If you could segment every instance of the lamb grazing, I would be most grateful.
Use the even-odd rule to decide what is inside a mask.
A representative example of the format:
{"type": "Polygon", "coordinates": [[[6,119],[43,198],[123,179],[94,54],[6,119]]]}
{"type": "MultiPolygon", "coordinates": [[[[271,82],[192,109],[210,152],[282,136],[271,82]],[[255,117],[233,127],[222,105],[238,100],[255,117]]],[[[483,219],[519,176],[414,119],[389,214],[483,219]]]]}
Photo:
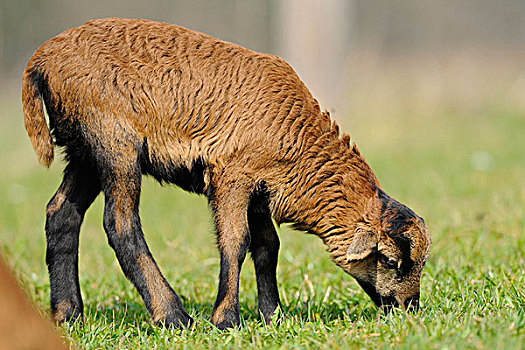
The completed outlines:
{"type": "Polygon", "coordinates": [[[176,327],[189,326],[193,321],[157,266],[144,239],[138,212],[142,174],[151,175],[160,182],[173,183],[188,191],[206,195],[213,212],[221,261],[218,292],[211,319],[212,323],[220,329],[239,325],[239,274],[247,252],[252,253],[257,281],[259,310],[266,323],[280,304],[276,278],[279,242],[272,218],[279,224],[288,222],[321,238],[335,263],[355,278],[378,306],[418,307],[421,272],[429,254],[430,238],[424,221],[412,211],[383,192],[376,177],[348,135],[339,133],[338,125],[320,107],[290,66],[278,57],[258,53],[204,34],[168,24],[149,21],[110,18],[91,21],[79,27],[68,30],[43,44],[31,58],[24,73],[22,96],[26,130],[41,163],[47,167],[52,163],[54,144],[63,147],[66,163],[63,181],[47,206],[46,232],[47,242],[46,260],[50,276],[52,318],[59,323],[81,317],[83,308],[78,279],[78,247],[79,231],[85,212],[101,191],[105,196],[103,227],[125,275],[135,285],[154,321],[176,327]],[[44,119],[43,102],[48,112],[49,128],[44,119]]]}

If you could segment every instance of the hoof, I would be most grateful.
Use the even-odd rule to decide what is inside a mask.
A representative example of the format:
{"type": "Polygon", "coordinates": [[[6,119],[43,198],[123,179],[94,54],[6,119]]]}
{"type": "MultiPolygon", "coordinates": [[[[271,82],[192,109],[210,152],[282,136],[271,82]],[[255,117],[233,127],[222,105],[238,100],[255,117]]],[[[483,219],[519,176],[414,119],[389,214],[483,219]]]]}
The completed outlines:
{"type": "Polygon", "coordinates": [[[164,320],[156,321],[155,324],[160,324],[167,328],[173,328],[177,329],[190,328],[194,321],[193,318],[188,315],[184,310],[174,311],[167,316],[164,320]]]}
{"type": "Polygon", "coordinates": [[[78,322],[82,323],[82,306],[77,306],[72,303],[66,301],[62,301],[55,306],[51,308],[51,317],[52,321],[58,325],[61,325],[66,322],[71,323],[78,322]]]}
{"type": "Polygon", "coordinates": [[[261,319],[264,323],[267,326],[272,324],[273,323],[277,325],[280,325],[284,316],[283,312],[280,305],[278,305],[275,307],[264,310],[259,309],[259,314],[261,319]]]}
{"type": "Polygon", "coordinates": [[[230,321],[224,321],[214,325],[220,330],[225,330],[230,328],[234,328],[239,326],[239,323],[237,323],[230,321]]]}
{"type": "Polygon", "coordinates": [[[240,318],[239,313],[231,310],[228,312],[226,312],[219,317],[216,315],[212,316],[212,318],[211,322],[220,330],[224,330],[230,328],[239,327],[240,325],[240,318]]]}

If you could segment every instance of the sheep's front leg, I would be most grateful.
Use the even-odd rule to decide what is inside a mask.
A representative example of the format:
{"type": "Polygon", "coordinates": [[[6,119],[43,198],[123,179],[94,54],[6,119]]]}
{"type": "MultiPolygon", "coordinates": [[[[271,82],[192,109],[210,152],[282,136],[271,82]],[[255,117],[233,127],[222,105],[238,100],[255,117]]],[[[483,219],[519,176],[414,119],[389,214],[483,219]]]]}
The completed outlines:
{"type": "Polygon", "coordinates": [[[267,198],[260,196],[253,196],[248,212],[248,217],[251,242],[249,249],[251,253],[255,268],[257,282],[258,296],[258,308],[265,323],[269,324],[275,311],[280,305],[276,276],[279,246],[280,246],[279,239],[271,218],[267,198]]]}
{"type": "Polygon", "coordinates": [[[239,276],[250,242],[247,213],[250,191],[248,184],[238,180],[227,183],[214,184],[214,189],[209,198],[215,217],[218,245],[221,261],[218,292],[212,315],[211,321],[219,330],[240,325],[239,292],[239,276]]]}

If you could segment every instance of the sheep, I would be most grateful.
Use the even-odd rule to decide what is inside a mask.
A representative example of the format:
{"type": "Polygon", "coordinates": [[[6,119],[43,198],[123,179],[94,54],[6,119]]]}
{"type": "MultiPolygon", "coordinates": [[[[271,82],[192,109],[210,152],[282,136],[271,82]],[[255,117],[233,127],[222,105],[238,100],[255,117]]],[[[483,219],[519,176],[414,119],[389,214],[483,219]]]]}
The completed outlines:
{"type": "Polygon", "coordinates": [[[319,105],[291,67],[279,57],[258,53],[195,31],[172,25],[145,20],[109,18],[90,21],[79,27],[67,30],[39,47],[29,61],[23,76],[22,98],[26,130],[40,162],[48,167],[53,160],[54,145],[62,147],[66,162],[62,183],[47,206],[45,231],[47,239],[46,261],[50,277],[52,319],[59,323],[81,317],[83,308],[78,279],[78,236],[84,213],[101,191],[105,195],[103,226],[125,276],[135,285],[154,321],[168,326],[187,327],[194,321],[184,309],[181,300],[163,276],[145,242],[138,211],[142,175],[151,175],[161,183],[173,183],[185,190],[206,196],[213,214],[220,257],[219,287],[210,322],[220,329],[239,326],[239,273],[248,250],[255,266],[258,295],[258,310],[267,324],[280,304],[276,275],[276,269],[280,244],[272,218],[279,224],[292,223],[295,228],[315,234],[323,240],[333,262],[357,280],[378,307],[418,308],[422,268],[429,255],[430,237],[424,221],[411,210],[388,196],[382,189],[375,175],[348,134],[340,133],[338,125],[319,105]],[[47,111],[49,127],[45,122],[44,105],[47,111]]]}

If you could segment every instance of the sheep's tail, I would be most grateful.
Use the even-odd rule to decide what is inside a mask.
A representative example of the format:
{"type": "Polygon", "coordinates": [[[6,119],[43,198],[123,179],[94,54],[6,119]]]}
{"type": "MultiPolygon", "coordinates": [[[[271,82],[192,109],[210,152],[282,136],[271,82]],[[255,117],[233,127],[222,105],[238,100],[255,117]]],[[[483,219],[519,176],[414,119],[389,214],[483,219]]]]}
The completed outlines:
{"type": "Polygon", "coordinates": [[[25,127],[33,147],[37,155],[39,162],[46,167],[50,166],[54,158],[54,144],[47,124],[46,123],[43,107],[42,97],[40,89],[41,79],[36,79],[37,71],[28,64],[23,76],[22,89],[22,102],[25,127]]]}

